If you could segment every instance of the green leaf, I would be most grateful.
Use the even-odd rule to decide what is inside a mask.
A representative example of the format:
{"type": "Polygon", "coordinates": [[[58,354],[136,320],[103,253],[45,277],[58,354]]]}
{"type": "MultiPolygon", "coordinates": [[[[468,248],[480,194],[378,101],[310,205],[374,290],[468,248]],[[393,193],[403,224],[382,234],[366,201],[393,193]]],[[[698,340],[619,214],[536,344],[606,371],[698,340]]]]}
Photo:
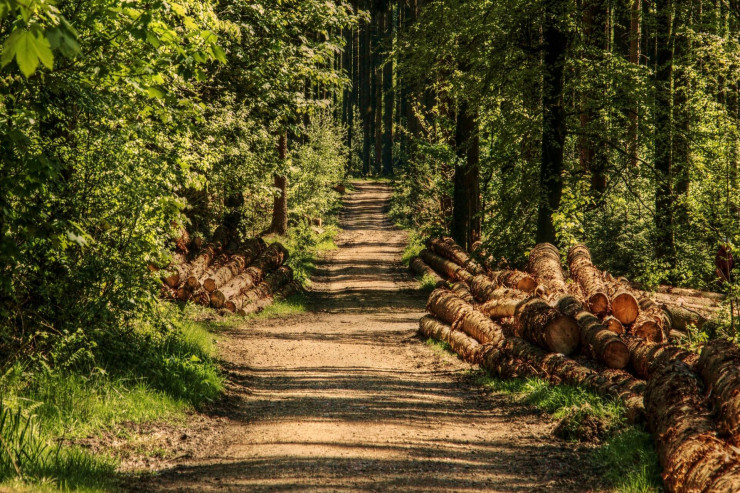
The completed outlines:
{"type": "Polygon", "coordinates": [[[42,36],[38,36],[29,31],[18,31],[18,35],[13,42],[9,38],[6,44],[3,55],[3,64],[8,62],[6,50],[13,51],[20,70],[26,77],[30,77],[36,70],[40,62],[49,69],[53,69],[53,55],[49,40],[42,36]]]}

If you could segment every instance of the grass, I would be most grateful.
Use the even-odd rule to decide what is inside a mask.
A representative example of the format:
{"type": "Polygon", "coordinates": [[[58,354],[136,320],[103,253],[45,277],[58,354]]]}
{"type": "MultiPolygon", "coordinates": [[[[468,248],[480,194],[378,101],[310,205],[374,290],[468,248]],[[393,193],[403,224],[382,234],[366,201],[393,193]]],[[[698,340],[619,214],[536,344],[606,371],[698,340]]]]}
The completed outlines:
{"type": "Polygon", "coordinates": [[[109,455],[96,455],[74,444],[82,439],[95,439],[115,429],[117,439],[133,441],[136,434],[127,434],[121,426],[148,422],[183,423],[187,412],[215,399],[223,390],[223,381],[214,358],[216,353],[214,334],[228,324],[199,320],[198,308],[185,307],[183,313],[167,305],[163,309],[161,326],[142,323],[128,329],[116,328],[91,340],[80,336],[71,336],[62,340],[54,350],[58,353],[16,364],[0,378],[0,467],[0,490],[23,491],[109,491],[115,488],[118,459],[109,455]],[[86,353],[77,346],[94,348],[86,353]],[[70,355],[63,361],[60,355],[70,355]]]}
{"type": "Polygon", "coordinates": [[[404,250],[402,257],[402,262],[408,267],[412,258],[418,256],[419,254],[425,247],[423,238],[414,231],[409,229],[408,236],[408,244],[404,250]]]}
{"type": "Polygon", "coordinates": [[[260,312],[248,316],[246,320],[253,319],[264,319],[281,318],[300,314],[308,311],[309,301],[305,294],[301,293],[297,293],[285,299],[277,301],[260,312]]]}
{"type": "Polygon", "coordinates": [[[652,437],[642,426],[625,424],[624,410],[620,403],[603,398],[582,388],[566,385],[552,385],[541,379],[536,378],[503,380],[485,375],[478,375],[478,382],[496,392],[508,394],[551,415],[560,421],[556,433],[561,432],[567,438],[576,439],[585,432],[587,438],[592,438],[597,431],[599,444],[591,454],[591,464],[601,472],[600,476],[610,491],[625,493],[645,493],[662,491],[660,468],[652,437]],[[594,431],[594,423],[599,423],[598,429],[594,431]]]}
{"type": "Polygon", "coordinates": [[[337,249],[334,239],[339,232],[339,227],[331,223],[317,230],[305,225],[298,226],[290,229],[286,237],[275,237],[275,241],[281,241],[286,248],[292,253],[287,263],[294,271],[294,278],[305,287],[310,286],[310,279],[316,271],[316,261],[323,253],[337,249]]]}
{"type": "Polygon", "coordinates": [[[446,342],[438,340],[431,338],[426,339],[426,344],[439,353],[447,353],[453,355],[457,357],[457,355],[452,349],[450,345],[446,342]]]}

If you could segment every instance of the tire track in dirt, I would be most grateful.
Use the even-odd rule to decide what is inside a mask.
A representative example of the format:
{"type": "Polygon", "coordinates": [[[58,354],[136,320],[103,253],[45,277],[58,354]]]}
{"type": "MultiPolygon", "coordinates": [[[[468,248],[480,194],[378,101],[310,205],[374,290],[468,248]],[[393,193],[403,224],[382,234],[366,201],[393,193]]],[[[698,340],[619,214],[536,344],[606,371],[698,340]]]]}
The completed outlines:
{"type": "Polygon", "coordinates": [[[226,336],[220,346],[230,376],[227,397],[212,409],[218,426],[209,428],[210,440],[199,438],[199,447],[132,489],[151,491],[392,491],[593,491],[597,482],[584,463],[584,448],[552,438],[553,424],[545,416],[504,396],[489,394],[465,377],[471,366],[448,355],[440,354],[415,336],[418,319],[423,315],[425,298],[399,261],[407,235],[388,220],[387,208],[391,190],[388,185],[361,181],[346,199],[338,248],[321,262],[312,290],[314,308],[305,314],[285,319],[250,322],[226,336]]]}

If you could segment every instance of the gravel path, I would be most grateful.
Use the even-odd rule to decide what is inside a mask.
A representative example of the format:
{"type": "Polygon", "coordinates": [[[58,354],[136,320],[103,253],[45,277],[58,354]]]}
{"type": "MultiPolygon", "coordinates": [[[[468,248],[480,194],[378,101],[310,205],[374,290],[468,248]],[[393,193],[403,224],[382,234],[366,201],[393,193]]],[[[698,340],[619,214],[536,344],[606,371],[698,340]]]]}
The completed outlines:
{"type": "Polygon", "coordinates": [[[214,409],[216,426],[208,426],[208,436],[197,441],[198,447],[151,478],[137,484],[133,489],[151,491],[504,491],[594,491],[595,477],[583,466],[585,449],[553,439],[550,419],[504,396],[490,394],[470,381],[469,365],[430,347],[416,336],[416,323],[423,313],[425,299],[399,261],[407,236],[390,222],[386,213],[390,192],[389,185],[361,181],[346,200],[338,249],[321,262],[312,291],[314,310],[288,319],[249,322],[223,339],[220,350],[229,372],[228,396],[214,409]]]}

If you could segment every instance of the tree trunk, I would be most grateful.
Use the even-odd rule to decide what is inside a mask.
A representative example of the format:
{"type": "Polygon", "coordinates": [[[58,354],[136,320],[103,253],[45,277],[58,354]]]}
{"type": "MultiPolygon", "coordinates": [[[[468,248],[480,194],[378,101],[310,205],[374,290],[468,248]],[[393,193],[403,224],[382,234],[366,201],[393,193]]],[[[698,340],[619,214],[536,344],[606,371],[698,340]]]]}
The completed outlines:
{"type": "MultiPolygon", "coordinates": [[[[274,187],[279,190],[279,195],[275,196],[273,204],[273,212],[271,225],[268,231],[271,234],[275,234],[283,236],[287,234],[288,226],[287,188],[287,177],[283,175],[274,174],[274,187]]],[[[284,162],[287,158],[287,132],[282,132],[279,137],[278,142],[278,149],[279,159],[284,162]]]]}
{"type": "MultiPolygon", "coordinates": [[[[642,0],[631,0],[630,17],[629,61],[637,67],[640,63],[641,17],[642,5],[642,0]]],[[[639,157],[639,104],[636,100],[629,111],[628,118],[629,122],[628,126],[627,149],[631,164],[634,168],[638,165],[639,157]]]]}
{"type": "Polygon", "coordinates": [[[562,19],[569,8],[568,3],[563,0],[544,0],[543,35],[544,46],[542,92],[542,123],[540,181],[540,190],[536,239],[538,243],[546,242],[555,243],[556,237],[552,216],[559,208],[562,195],[563,182],[562,178],[564,147],[566,135],[566,117],[563,105],[564,68],[568,41],[566,33],[561,30],[562,19]]]}
{"type": "MultiPolygon", "coordinates": [[[[388,56],[384,61],[383,76],[383,96],[384,100],[383,121],[382,150],[382,175],[389,176],[393,174],[393,117],[394,105],[393,82],[393,71],[394,65],[392,56],[388,56]]],[[[390,10],[386,10],[385,15],[386,20],[385,25],[385,35],[386,47],[390,49],[392,46],[393,33],[392,10],[392,5],[390,10]]]]}
{"type": "MultiPolygon", "coordinates": [[[[372,109],[372,94],[371,89],[372,85],[371,56],[371,23],[365,23],[362,26],[360,37],[359,80],[360,114],[362,119],[363,145],[362,153],[363,173],[366,177],[370,172],[371,142],[372,132],[371,134],[372,118],[373,114],[372,109]]],[[[369,0],[363,0],[366,10],[369,6],[369,0]]]]}
{"type": "Polygon", "coordinates": [[[447,324],[443,323],[432,316],[426,315],[419,321],[419,332],[427,337],[443,341],[449,344],[453,351],[459,355],[464,359],[473,363],[478,361],[481,348],[480,344],[476,340],[461,332],[454,330],[447,324]]]}
{"type": "Polygon", "coordinates": [[[671,115],[672,97],[671,86],[673,66],[672,31],[672,0],[661,0],[657,5],[657,53],[655,83],[656,94],[654,111],[655,115],[655,163],[656,185],[655,197],[656,255],[658,259],[667,263],[672,270],[676,264],[676,257],[674,233],[673,200],[671,178],[672,174],[671,151],[671,142],[672,119],[671,115]]]}
{"type": "Polygon", "coordinates": [[[385,25],[387,14],[383,8],[382,3],[384,2],[379,2],[380,8],[375,12],[376,28],[374,39],[374,48],[373,52],[374,88],[373,92],[374,96],[374,145],[375,152],[374,167],[374,171],[375,175],[380,175],[382,166],[382,148],[383,126],[383,71],[382,64],[383,58],[381,54],[383,37],[385,29],[385,25]]]}
{"type": "Polygon", "coordinates": [[[686,364],[691,371],[695,371],[699,357],[697,354],[669,344],[663,343],[655,343],[647,341],[634,337],[629,337],[625,339],[630,353],[630,361],[632,369],[635,375],[648,380],[654,372],[661,368],[671,364],[675,361],[680,361],[686,364]]]}
{"type": "Polygon", "coordinates": [[[624,325],[632,324],[637,318],[639,314],[639,305],[633,290],[627,281],[621,278],[616,279],[607,273],[604,278],[610,297],[612,314],[624,325]]]}
{"type": "Polygon", "coordinates": [[[427,246],[434,252],[448,259],[476,275],[484,272],[483,267],[470,257],[466,251],[451,238],[447,238],[443,237],[439,238],[435,238],[428,239],[427,246]]]}
{"type": "Polygon", "coordinates": [[[479,164],[480,158],[480,145],[478,131],[478,120],[477,111],[469,106],[466,100],[462,100],[458,109],[456,124],[456,135],[455,139],[457,156],[454,178],[453,207],[451,234],[454,240],[466,250],[470,251],[473,244],[479,240],[481,235],[480,206],[479,164]]]}

